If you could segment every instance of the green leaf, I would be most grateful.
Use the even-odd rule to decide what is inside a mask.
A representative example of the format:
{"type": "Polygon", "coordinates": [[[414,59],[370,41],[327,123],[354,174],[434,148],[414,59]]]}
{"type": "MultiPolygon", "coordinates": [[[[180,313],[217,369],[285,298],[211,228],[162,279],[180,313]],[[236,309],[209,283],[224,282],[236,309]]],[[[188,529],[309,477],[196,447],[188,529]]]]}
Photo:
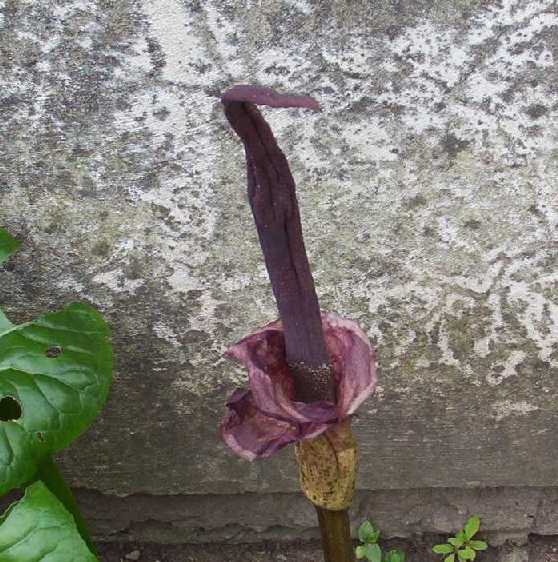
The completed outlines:
{"type": "Polygon", "coordinates": [[[41,481],[45,486],[57,499],[68,512],[73,516],[76,527],[79,533],[89,549],[93,554],[97,555],[96,547],[92,540],[85,522],[82,516],[72,491],[66,482],[61,472],[53,458],[49,456],[40,464],[37,474],[35,478],[41,481]]]}
{"type": "Polygon", "coordinates": [[[385,562],[405,562],[406,557],[404,552],[400,550],[395,549],[388,552],[385,557],[385,562]]]}
{"type": "Polygon", "coordinates": [[[360,541],[364,543],[376,543],[380,535],[379,529],[375,526],[373,522],[366,520],[360,526],[358,530],[358,536],[360,541]]]}
{"type": "Polygon", "coordinates": [[[466,540],[471,539],[478,531],[480,527],[480,518],[477,516],[470,517],[465,525],[464,530],[466,540]]]}
{"type": "Polygon", "coordinates": [[[433,552],[437,554],[448,554],[454,552],[454,547],[450,544],[438,544],[433,547],[433,552]]]}
{"type": "Polygon", "coordinates": [[[16,251],[20,245],[20,242],[13,238],[7,231],[0,227],[0,265],[9,258],[8,257],[16,251]]]}
{"type": "Polygon", "coordinates": [[[475,552],[472,548],[466,547],[465,548],[458,551],[458,556],[460,560],[474,560],[476,556],[475,552]]]}
{"type": "Polygon", "coordinates": [[[486,550],[488,546],[486,542],[485,541],[477,540],[471,540],[473,541],[469,541],[468,545],[475,550],[481,551],[486,550]]]}
{"type": "Polygon", "coordinates": [[[39,561],[52,562],[97,562],[97,558],[91,553],[77,531],[73,518],[51,492],[39,481],[28,487],[24,497],[18,502],[10,506],[0,520],[0,562],[35,562],[39,561]]]}
{"type": "Polygon", "coordinates": [[[369,543],[365,545],[365,555],[368,562],[381,562],[382,556],[382,552],[380,546],[377,544],[371,544],[369,543]]]}
{"type": "Polygon", "coordinates": [[[364,546],[357,546],[355,551],[357,559],[361,559],[365,558],[366,554],[366,547],[364,546]]]}
{"type": "Polygon", "coordinates": [[[89,426],[100,412],[106,400],[112,376],[112,356],[108,327],[100,314],[87,304],[73,304],[61,311],[47,314],[32,322],[0,331],[0,495],[31,480],[42,460],[65,447],[89,426]]]}
{"type": "Polygon", "coordinates": [[[1,333],[13,327],[13,325],[9,320],[1,309],[0,310],[0,333],[1,333]]]}
{"type": "Polygon", "coordinates": [[[462,535],[458,533],[459,534],[454,537],[452,537],[448,539],[448,543],[456,547],[464,546],[463,545],[465,541],[462,535]]]}
{"type": "Polygon", "coordinates": [[[455,554],[452,554],[448,556],[444,559],[444,562],[454,562],[455,560],[455,554]]]}

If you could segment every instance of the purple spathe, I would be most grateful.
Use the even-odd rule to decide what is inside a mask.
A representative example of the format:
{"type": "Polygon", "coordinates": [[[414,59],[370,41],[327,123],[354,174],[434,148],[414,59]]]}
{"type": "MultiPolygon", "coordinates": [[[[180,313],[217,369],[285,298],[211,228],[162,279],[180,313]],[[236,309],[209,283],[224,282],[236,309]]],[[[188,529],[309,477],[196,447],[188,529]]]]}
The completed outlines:
{"type": "Polygon", "coordinates": [[[228,446],[238,455],[248,460],[268,457],[290,443],[318,436],[333,425],[353,414],[361,403],[373,393],[377,383],[375,355],[367,337],[355,322],[341,317],[334,313],[323,312],[321,316],[326,346],[334,374],[337,400],[335,404],[328,401],[305,403],[294,400],[294,381],[287,364],[282,324],[278,320],[256,331],[230,348],[225,355],[242,363],[248,371],[249,389],[235,391],[227,403],[228,411],[221,424],[221,435],[228,446]]]}

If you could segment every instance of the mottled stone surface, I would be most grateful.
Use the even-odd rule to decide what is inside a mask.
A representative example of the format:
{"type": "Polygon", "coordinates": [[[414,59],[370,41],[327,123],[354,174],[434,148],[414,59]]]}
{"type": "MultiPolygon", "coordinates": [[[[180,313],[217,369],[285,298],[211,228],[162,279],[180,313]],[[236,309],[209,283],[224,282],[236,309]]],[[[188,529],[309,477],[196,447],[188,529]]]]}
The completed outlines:
{"type": "Polygon", "coordinates": [[[359,487],[363,489],[522,486],[557,486],[558,409],[558,6],[553,0],[356,0],[203,0],[0,0],[0,222],[23,241],[23,248],[1,273],[0,302],[12,319],[20,321],[77,299],[89,300],[105,313],[113,326],[117,369],[111,400],[102,419],[62,459],[73,485],[112,495],[215,494],[293,492],[298,489],[291,450],[268,462],[249,464],[233,457],[218,440],[216,430],[226,395],[245,379],[243,372],[222,359],[224,348],[276,315],[245,195],[242,148],[224,120],[217,94],[236,82],[252,82],[313,95],[323,104],[319,115],[297,110],[266,110],[298,181],[307,245],[323,307],[359,321],[379,349],[380,391],[361,410],[354,427],[362,449],[359,487]]]}

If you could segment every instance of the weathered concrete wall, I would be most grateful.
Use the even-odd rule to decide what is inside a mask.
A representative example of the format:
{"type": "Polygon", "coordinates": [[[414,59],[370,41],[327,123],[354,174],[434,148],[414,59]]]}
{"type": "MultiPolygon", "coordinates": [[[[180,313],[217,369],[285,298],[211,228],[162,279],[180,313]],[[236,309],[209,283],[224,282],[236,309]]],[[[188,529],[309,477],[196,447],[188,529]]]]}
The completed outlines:
{"type": "MultiPolygon", "coordinates": [[[[378,347],[381,383],[377,393],[361,410],[354,426],[363,447],[359,487],[364,490],[397,490],[500,487],[529,495],[531,487],[558,487],[558,232],[558,7],[553,0],[385,0],[371,1],[253,0],[5,0],[0,6],[2,88],[0,92],[0,222],[25,243],[23,249],[2,272],[0,301],[12,318],[19,321],[76,299],[88,299],[105,312],[113,325],[117,372],[111,400],[101,421],[62,458],[74,486],[87,489],[102,503],[116,496],[178,496],[186,505],[191,495],[209,494],[203,501],[225,502],[235,493],[284,494],[298,490],[290,450],[265,463],[248,464],[233,457],[215,435],[225,396],[244,379],[244,373],[220,357],[227,346],[276,315],[245,196],[242,147],[225,122],[217,95],[236,82],[253,82],[313,94],[324,106],[320,115],[281,109],[266,112],[289,159],[298,182],[307,243],[323,307],[358,320],[378,347]]],[[[150,520],[165,519],[162,503],[154,500],[150,520]]],[[[277,510],[277,529],[285,518],[286,508],[277,510]]],[[[546,531],[558,532],[556,520],[546,531]]]]}
{"type": "MultiPolygon", "coordinates": [[[[301,494],[257,494],[157,496],[138,494],[124,498],[112,496],[100,497],[98,492],[82,491],[78,497],[89,522],[93,525],[99,538],[106,541],[138,541],[172,543],[198,543],[219,542],[248,543],[274,540],[291,541],[314,539],[319,537],[314,509],[301,494]]],[[[468,515],[476,513],[482,516],[482,535],[494,545],[500,545],[506,541],[522,544],[527,542],[529,535],[547,535],[558,534],[558,490],[545,488],[507,488],[472,490],[453,488],[433,488],[417,490],[358,491],[351,510],[352,527],[357,527],[365,518],[372,517],[381,529],[384,537],[416,537],[426,533],[446,534],[461,528],[468,515]]]]}

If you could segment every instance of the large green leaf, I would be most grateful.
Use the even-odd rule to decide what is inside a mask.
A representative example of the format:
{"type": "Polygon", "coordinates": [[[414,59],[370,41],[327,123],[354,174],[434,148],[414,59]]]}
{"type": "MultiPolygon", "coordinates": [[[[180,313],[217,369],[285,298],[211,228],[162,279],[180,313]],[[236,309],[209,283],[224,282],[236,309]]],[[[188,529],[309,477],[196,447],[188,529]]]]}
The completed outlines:
{"type": "Polygon", "coordinates": [[[20,245],[20,242],[13,238],[8,232],[1,228],[0,229],[0,264],[2,264],[11,254],[15,252],[20,245]]]}
{"type": "Polygon", "coordinates": [[[0,310],[0,333],[1,333],[6,330],[7,330],[13,326],[12,324],[1,309],[0,310]]]}
{"type": "Polygon", "coordinates": [[[49,455],[65,447],[88,427],[100,412],[106,400],[112,376],[112,354],[109,339],[109,329],[102,317],[95,309],[86,304],[73,304],[61,311],[47,314],[32,322],[0,331],[0,421],[0,495],[32,479],[40,462],[49,455]]]}
{"type": "MultiPolygon", "coordinates": [[[[20,242],[15,239],[7,232],[4,229],[0,228],[0,265],[14,252],[16,251],[20,244],[20,242]]],[[[0,310],[0,332],[11,327],[12,325],[1,309],[0,310]]]]}
{"type": "Polygon", "coordinates": [[[27,488],[25,495],[22,500],[10,506],[0,520],[0,562],[96,562],[97,558],[90,552],[77,530],[74,520],[70,514],[42,482],[38,481],[27,488]]]}

